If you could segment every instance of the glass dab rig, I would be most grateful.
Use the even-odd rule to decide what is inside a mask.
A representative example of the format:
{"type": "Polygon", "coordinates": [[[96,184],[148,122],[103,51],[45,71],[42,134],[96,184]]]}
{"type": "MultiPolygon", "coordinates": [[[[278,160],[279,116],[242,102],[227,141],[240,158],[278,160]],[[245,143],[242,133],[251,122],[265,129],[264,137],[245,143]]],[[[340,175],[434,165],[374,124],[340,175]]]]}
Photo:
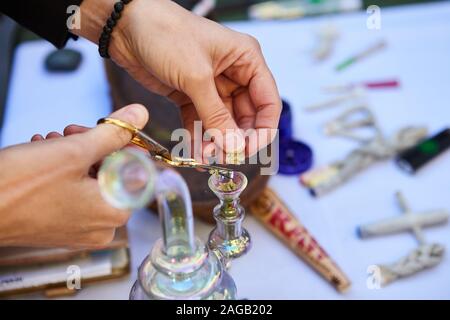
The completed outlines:
{"type": "Polygon", "coordinates": [[[219,255],[223,261],[224,265],[228,268],[232,259],[239,257],[246,253],[251,248],[251,239],[249,234],[246,229],[242,227],[242,222],[245,216],[245,209],[239,203],[239,197],[242,192],[247,186],[247,178],[243,173],[235,171],[227,175],[221,175],[217,173],[213,173],[210,177],[208,183],[209,187],[215,194],[219,198],[220,202],[213,210],[214,219],[216,220],[216,226],[209,235],[208,247],[219,255]]]}
{"type": "Polygon", "coordinates": [[[106,159],[99,171],[98,178],[101,191],[106,200],[116,207],[133,209],[143,207],[149,203],[153,196],[157,199],[159,216],[163,232],[163,237],[157,241],[151,252],[144,260],[138,270],[138,278],[130,291],[130,299],[136,300],[169,299],[236,299],[236,287],[234,281],[226,271],[218,256],[207,248],[194,234],[192,206],[191,199],[187,185],[181,176],[173,170],[157,170],[147,155],[136,149],[128,148],[113,154],[106,159]]]}

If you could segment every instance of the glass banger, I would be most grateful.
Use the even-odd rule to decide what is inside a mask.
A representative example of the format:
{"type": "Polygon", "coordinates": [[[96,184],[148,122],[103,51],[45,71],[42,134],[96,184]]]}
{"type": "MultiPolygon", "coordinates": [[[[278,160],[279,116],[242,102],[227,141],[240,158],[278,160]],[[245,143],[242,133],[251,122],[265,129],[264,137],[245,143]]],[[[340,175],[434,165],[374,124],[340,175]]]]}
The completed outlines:
{"type": "Polygon", "coordinates": [[[229,268],[231,260],[244,254],[251,248],[251,239],[246,229],[242,227],[242,222],[245,216],[245,209],[239,204],[240,200],[240,195],[247,185],[247,178],[243,173],[235,171],[228,176],[217,174],[212,174],[209,179],[208,183],[210,188],[219,199],[219,203],[213,210],[214,219],[216,220],[216,226],[209,235],[208,245],[210,249],[216,252],[222,259],[224,264],[229,268]]]}

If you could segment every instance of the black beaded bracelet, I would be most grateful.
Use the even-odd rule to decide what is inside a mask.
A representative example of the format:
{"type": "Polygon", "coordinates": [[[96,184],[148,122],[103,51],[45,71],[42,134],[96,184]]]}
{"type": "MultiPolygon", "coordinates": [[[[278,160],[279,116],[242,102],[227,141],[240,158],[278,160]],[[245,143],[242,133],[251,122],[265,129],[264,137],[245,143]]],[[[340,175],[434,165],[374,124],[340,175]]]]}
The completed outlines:
{"type": "Polygon", "coordinates": [[[130,3],[133,0],[120,0],[114,4],[114,9],[110,16],[107,20],[100,37],[98,43],[99,46],[98,49],[100,56],[105,59],[110,58],[108,51],[109,44],[111,36],[113,29],[116,25],[121,16],[121,12],[122,12],[126,4],[130,3]]]}

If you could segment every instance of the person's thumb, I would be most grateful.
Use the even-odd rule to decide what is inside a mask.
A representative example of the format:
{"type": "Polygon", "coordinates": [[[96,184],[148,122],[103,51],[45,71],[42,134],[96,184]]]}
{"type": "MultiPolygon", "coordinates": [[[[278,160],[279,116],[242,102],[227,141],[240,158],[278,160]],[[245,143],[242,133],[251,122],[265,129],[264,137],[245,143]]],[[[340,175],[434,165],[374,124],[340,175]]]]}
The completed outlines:
{"type": "MultiPolygon", "coordinates": [[[[132,135],[129,131],[113,124],[99,124],[93,129],[81,134],[84,135],[83,139],[86,143],[86,149],[92,161],[97,161],[114,152],[124,147],[131,141],[132,135]]],[[[143,106],[139,104],[132,104],[119,109],[108,117],[124,121],[140,129],[142,129],[147,123],[149,116],[147,109],[143,106]]]]}
{"type": "Polygon", "coordinates": [[[213,79],[204,82],[202,86],[197,86],[190,97],[195,106],[197,112],[204,128],[213,139],[216,145],[227,153],[241,152],[245,147],[245,141],[233,117],[232,113],[227,109],[217,91],[215,83],[213,79]]]}

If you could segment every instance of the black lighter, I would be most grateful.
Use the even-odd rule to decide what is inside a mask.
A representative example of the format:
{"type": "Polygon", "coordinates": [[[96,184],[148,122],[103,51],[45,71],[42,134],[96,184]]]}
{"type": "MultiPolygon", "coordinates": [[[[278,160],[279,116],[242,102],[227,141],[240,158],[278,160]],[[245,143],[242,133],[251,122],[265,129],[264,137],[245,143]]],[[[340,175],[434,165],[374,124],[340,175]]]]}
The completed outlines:
{"type": "Polygon", "coordinates": [[[396,161],[400,168],[401,168],[409,173],[414,173],[423,166],[442,153],[450,147],[450,128],[446,128],[435,135],[431,137],[424,140],[417,145],[406,150],[399,154],[396,161]]]}

